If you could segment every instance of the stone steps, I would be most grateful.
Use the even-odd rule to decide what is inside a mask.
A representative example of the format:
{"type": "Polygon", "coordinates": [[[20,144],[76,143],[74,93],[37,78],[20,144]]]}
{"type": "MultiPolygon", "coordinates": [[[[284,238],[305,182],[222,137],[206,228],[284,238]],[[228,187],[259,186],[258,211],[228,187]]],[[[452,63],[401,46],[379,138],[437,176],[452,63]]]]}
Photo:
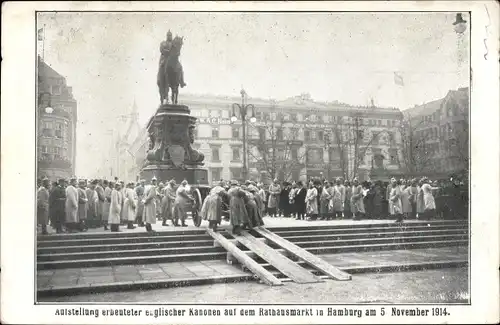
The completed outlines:
{"type": "MultiPolygon", "coordinates": [[[[130,233],[103,233],[69,234],[44,236],[38,243],[37,266],[38,270],[120,265],[161,263],[218,259],[222,260],[227,259],[228,253],[221,247],[216,247],[212,238],[202,229],[191,229],[189,230],[172,230],[150,234],[142,232],[130,233]]],[[[416,248],[452,246],[468,243],[468,226],[467,222],[445,221],[433,221],[431,222],[412,222],[401,225],[390,223],[313,226],[309,227],[269,228],[273,232],[314,254],[321,254],[407,248],[416,248]]],[[[236,243],[239,248],[251,256],[256,256],[243,245],[236,243]]],[[[221,230],[222,235],[232,240],[231,236],[226,230],[221,230]]],[[[249,231],[256,237],[268,242],[257,233],[249,231]]],[[[272,243],[267,244],[274,248],[279,248],[272,243]]]]}

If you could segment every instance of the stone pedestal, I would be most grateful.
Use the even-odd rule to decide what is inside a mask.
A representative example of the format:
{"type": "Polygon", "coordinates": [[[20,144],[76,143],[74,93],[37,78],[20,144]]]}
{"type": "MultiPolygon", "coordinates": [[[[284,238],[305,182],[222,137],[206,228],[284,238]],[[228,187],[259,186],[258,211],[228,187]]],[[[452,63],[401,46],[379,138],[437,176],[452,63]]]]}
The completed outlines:
{"type": "Polygon", "coordinates": [[[148,125],[149,143],[149,148],[147,156],[147,161],[141,172],[141,177],[149,181],[153,176],[162,181],[167,181],[174,178],[178,183],[185,179],[191,184],[208,184],[208,179],[207,170],[203,168],[204,155],[192,147],[194,139],[196,124],[196,118],[190,115],[190,111],[188,107],[183,105],[167,105],[161,106],[150,120],[148,125]]]}
{"type": "Polygon", "coordinates": [[[184,180],[187,180],[189,184],[195,184],[208,185],[208,173],[206,169],[200,168],[189,168],[185,169],[169,168],[169,166],[161,165],[150,165],[143,168],[141,172],[141,178],[145,179],[148,181],[155,177],[163,182],[175,179],[178,185],[184,180]]]}

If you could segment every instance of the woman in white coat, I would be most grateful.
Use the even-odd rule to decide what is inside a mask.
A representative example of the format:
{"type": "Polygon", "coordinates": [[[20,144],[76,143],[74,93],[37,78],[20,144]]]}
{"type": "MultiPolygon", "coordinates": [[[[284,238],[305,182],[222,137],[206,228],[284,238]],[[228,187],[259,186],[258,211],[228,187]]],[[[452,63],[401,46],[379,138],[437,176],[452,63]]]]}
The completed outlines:
{"type": "Polygon", "coordinates": [[[134,189],[134,184],[135,183],[132,182],[128,183],[126,188],[124,192],[125,193],[124,202],[125,216],[125,220],[127,223],[127,229],[135,229],[135,226],[133,224],[135,220],[136,212],[137,201],[138,199],[137,195],[134,189]]]}
{"type": "Polygon", "coordinates": [[[123,197],[121,191],[121,185],[118,181],[112,190],[111,194],[110,211],[109,209],[108,223],[110,226],[112,232],[119,232],[119,226],[121,222],[121,212],[123,204],[123,197]]]}

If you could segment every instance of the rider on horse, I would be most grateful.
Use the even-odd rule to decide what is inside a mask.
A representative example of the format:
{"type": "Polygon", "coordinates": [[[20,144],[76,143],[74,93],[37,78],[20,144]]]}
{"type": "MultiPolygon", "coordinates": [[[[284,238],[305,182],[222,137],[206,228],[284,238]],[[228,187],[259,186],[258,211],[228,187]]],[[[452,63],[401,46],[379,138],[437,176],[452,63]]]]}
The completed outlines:
{"type": "MultiPolygon", "coordinates": [[[[171,31],[169,30],[167,33],[167,39],[161,42],[160,47],[160,52],[161,54],[159,62],[158,79],[158,86],[163,89],[168,82],[168,77],[166,71],[166,67],[170,53],[173,47],[174,40],[173,40],[171,31]]],[[[182,88],[186,86],[184,79],[184,75],[182,66],[179,61],[178,67],[180,75],[179,76],[179,84],[182,88]]]]}

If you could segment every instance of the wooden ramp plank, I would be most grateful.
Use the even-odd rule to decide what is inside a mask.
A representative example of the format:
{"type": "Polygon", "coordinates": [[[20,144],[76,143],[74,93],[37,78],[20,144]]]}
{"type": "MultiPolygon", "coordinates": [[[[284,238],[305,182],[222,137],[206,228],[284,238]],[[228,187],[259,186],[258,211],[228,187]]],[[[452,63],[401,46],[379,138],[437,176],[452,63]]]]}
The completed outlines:
{"type": "Polygon", "coordinates": [[[252,273],[256,275],[265,283],[272,286],[284,285],[281,281],[251,258],[245,253],[238,248],[226,238],[219,233],[215,232],[208,228],[207,232],[214,240],[218,242],[229,252],[242,264],[246,266],[252,273]]]}
{"type": "Polygon", "coordinates": [[[281,272],[297,283],[312,283],[320,282],[324,281],[310,272],[267,245],[258,240],[257,238],[244,231],[243,231],[241,235],[232,234],[232,236],[260,257],[272,265],[281,272]]]}
{"type": "Polygon", "coordinates": [[[343,281],[352,279],[351,275],[339,269],[317,256],[312,254],[306,250],[279,236],[273,233],[267,229],[262,227],[258,227],[253,229],[267,239],[272,242],[286,250],[286,251],[303,260],[308,264],[318,269],[334,279],[343,281]]]}

